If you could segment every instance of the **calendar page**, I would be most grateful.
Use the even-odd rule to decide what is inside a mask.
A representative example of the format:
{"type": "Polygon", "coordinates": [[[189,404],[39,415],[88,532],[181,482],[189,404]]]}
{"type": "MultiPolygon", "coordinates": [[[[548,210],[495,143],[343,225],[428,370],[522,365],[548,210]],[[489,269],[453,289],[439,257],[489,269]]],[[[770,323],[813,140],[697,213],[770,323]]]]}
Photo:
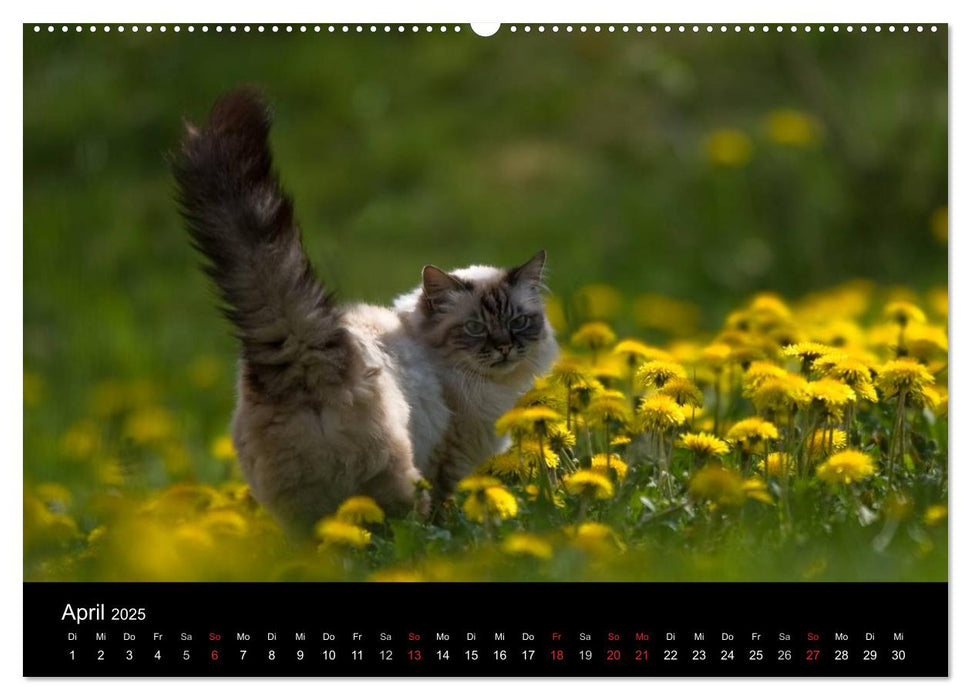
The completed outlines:
{"type": "Polygon", "coordinates": [[[25,676],[948,676],[948,26],[944,24],[24,24],[23,546],[25,676]]]}

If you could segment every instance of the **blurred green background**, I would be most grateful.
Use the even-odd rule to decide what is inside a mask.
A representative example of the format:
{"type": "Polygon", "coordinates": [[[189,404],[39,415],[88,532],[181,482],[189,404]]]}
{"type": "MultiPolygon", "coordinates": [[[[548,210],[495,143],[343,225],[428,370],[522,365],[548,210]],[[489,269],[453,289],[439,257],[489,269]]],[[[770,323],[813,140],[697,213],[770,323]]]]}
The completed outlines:
{"type": "MultiPolygon", "coordinates": [[[[231,410],[235,347],[178,219],[166,156],[179,141],[182,117],[200,121],[217,95],[242,84],[262,86],[275,108],[274,144],[283,180],[294,196],[308,248],[322,278],[345,298],[385,302],[417,283],[422,265],[517,264],[541,247],[549,251],[549,285],[565,300],[581,285],[607,281],[626,295],[659,293],[695,302],[709,328],[747,294],[768,288],[792,296],[858,276],[922,289],[947,282],[947,33],[634,33],[509,33],[481,39],[470,32],[373,34],[197,32],[36,32],[24,27],[24,201],[25,471],[31,479],[71,480],[72,430],[110,390],[110,381],[142,382],[145,393],[159,393],[188,450],[208,455],[210,439],[224,432],[231,410]]],[[[223,468],[213,460],[195,474],[223,468]]]]}

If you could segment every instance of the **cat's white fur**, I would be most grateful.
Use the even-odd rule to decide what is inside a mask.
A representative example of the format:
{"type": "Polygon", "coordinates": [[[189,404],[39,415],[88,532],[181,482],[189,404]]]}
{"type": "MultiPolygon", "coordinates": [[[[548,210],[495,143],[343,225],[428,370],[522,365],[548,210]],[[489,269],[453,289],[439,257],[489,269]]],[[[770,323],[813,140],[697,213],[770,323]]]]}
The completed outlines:
{"type": "MultiPolygon", "coordinates": [[[[386,509],[399,513],[415,507],[427,509],[427,495],[416,494],[416,483],[423,478],[433,484],[446,484],[446,491],[483,461],[507,447],[493,429],[496,419],[511,408],[538,375],[547,370],[558,353],[553,331],[547,320],[543,339],[531,345],[526,358],[507,373],[487,378],[445,362],[420,331],[421,310],[417,307],[423,291],[420,286],[396,299],[392,308],[356,303],[343,308],[342,320],[362,361],[355,378],[342,386],[338,397],[315,410],[295,405],[284,411],[277,405],[267,406],[242,383],[233,429],[242,467],[256,498],[283,521],[301,527],[336,508],[347,496],[369,494],[386,509]]],[[[454,276],[489,284],[506,274],[506,270],[485,266],[473,266],[451,272],[454,276]]]]}

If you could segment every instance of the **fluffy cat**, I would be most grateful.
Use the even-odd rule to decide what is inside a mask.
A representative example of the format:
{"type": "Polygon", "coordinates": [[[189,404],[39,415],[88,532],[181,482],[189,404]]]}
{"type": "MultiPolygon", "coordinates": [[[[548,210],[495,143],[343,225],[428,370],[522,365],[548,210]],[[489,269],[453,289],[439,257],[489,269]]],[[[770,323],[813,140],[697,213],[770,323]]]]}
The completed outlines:
{"type": "Polygon", "coordinates": [[[540,298],[545,251],[514,269],[474,266],[449,272],[430,265],[423,268],[421,285],[396,299],[392,309],[359,303],[339,304],[320,285],[304,252],[291,201],[279,186],[268,143],[271,120],[263,100],[251,91],[236,91],[217,100],[204,127],[188,126],[174,166],[182,212],[194,246],[208,259],[204,269],[217,286],[241,344],[237,404],[231,429],[242,470],[256,498],[292,533],[308,533],[315,522],[353,494],[369,494],[390,514],[429,510],[430,496],[415,486],[424,477],[441,497],[446,496],[476,465],[506,447],[494,432],[494,423],[551,364],[558,350],[540,298]]]}

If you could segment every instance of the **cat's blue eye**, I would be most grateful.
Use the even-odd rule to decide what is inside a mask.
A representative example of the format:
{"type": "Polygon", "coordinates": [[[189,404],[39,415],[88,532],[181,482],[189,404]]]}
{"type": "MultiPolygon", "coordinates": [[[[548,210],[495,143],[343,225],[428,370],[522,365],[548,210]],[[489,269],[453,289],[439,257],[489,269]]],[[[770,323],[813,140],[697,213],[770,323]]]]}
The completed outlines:
{"type": "Polygon", "coordinates": [[[514,318],[509,322],[509,326],[510,330],[516,331],[520,331],[525,329],[529,323],[529,318],[525,315],[521,315],[514,318]]]}
{"type": "Polygon", "coordinates": [[[485,334],[486,328],[484,324],[475,320],[470,320],[464,323],[464,329],[467,334],[474,336],[485,334]]]}

